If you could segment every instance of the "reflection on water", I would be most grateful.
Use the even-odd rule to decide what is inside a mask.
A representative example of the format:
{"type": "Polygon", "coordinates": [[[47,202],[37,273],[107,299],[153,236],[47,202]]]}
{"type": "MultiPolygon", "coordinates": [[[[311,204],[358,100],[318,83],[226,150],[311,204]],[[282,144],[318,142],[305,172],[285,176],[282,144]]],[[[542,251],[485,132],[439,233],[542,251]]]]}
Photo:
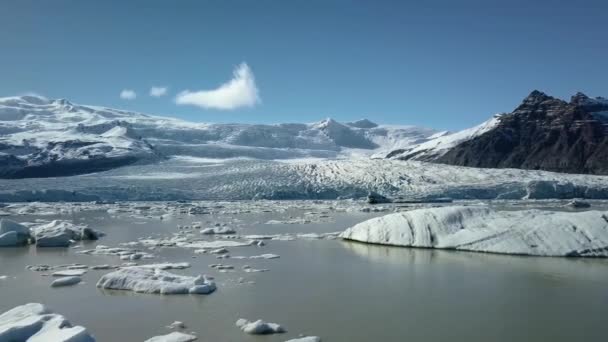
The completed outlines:
{"type": "MultiPolygon", "coordinates": [[[[280,254],[280,260],[248,260],[226,259],[219,262],[236,266],[234,272],[220,273],[207,266],[219,261],[212,255],[194,255],[192,251],[179,248],[165,248],[149,251],[156,255],[154,262],[191,262],[192,268],[172,272],[190,275],[204,273],[215,275],[219,290],[208,296],[181,295],[165,296],[97,289],[94,284],[105,271],[89,270],[82,284],[67,288],[49,288],[50,280],[41,273],[24,270],[26,265],[80,263],[91,265],[120,263],[117,257],[81,255],[74,253],[79,249],[0,248],[0,275],[8,275],[10,279],[0,280],[0,311],[28,302],[42,302],[92,331],[100,341],[141,341],[153,335],[169,333],[165,326],[176,320],[184,321],[204,341],[285,341],[302,333],[322,336],[324,341],[569,341],[582,339],[603,340],[606,334],[605,318],[608,314],[608,260],[525,257],[383,246],[336,240],[298,240],[294,241],[267,241],[266,247],[243,247],[230,249],[233,255],[280,254]],[[289,329],[287,336],[248,337],[233,326],[240,317],[276,321],[289,329]],[[255,274],[242,272],[241,267],[246,264],[271,271],[255,274]],[[239,277],[255,284],[239,284],[239,277]]],[[[179,216],[165,219],[122,216],[118,217],[88,212],[69,214],[70,218],[109,233],[103,240],[86,244],[81,248],[93,248],[98,244],[113,246],[147,236],[166,236],[176,232],[176,225],[205,220],[233,225],[242,233],[263,234],[337,231],[377,214],[331,212],[323,222],[304,224],[264,224],[271,219],[284,220],[303,215],[306,208],[299,211],[246,213],[199,216],[179,216]]]]}
{"type": "Polygon", "coordinates": [[[498,269],[502,272],[508,272],[515,273],[542,281],[551,282],[556,286],[561,286],[575,285],[581,282],[593,282],[600,284],[608,282],[608,260],[600,259],[567,258],[555,257],[513,256],[496,254],[419,248],[404,248],[398,247],[366,244],[352,241],[342,241],[343,246],[354,255],[378,263],[389,263],[401,268],[420,267],[431,267],[435,264],[452,265],[452,267],[465,267],[469,269],[498,269]]]}

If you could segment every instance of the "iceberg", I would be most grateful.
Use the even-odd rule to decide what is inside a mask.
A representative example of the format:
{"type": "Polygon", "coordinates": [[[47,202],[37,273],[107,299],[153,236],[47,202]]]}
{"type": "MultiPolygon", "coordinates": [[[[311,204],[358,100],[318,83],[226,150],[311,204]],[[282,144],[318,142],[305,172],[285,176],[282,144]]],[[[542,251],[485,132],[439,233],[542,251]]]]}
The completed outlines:
{"type": "Polygon", "coordinates": [[[4,247],[25,245],[29,242],[30,236],[30,232],[28,228],[22,225],[11,220],[6,219],[2,219],[0,222],[0,247],[4,247]]]}
{"type": "Polygon", "coordinates": [[[242,319],[237,320],[236,325],[238,327],[244,332],[250,334],[260,335],[280,333],[285,333],[286,331],[281,325],[274,323],[268,323],[261,320],[254,321],[250,321],[240,318],[242,319]]]}
{"type": "Polygon", "coordinates": [[[127,290],[140,293],[161,294],[208,294],[216,290],[216,285],[211,279],[204,275],[200,275],[196,277],[188,276],[182,276],[170,273],[157,268],[142,267],[134,266],[122,268],[102,276],[97,283],[97,288],[117,290],[127,290]]]}
{"type": "Polygon", "coordinates": [[[36,242],[36,247],[68,247],[73,241],[88,240],[96,240],[104,234],[88,227],[78,226],[75,225],[66,221],[55,220],[50,222],[50,223],[31,228],[31,230],[36,242]]]}
{"type": "Polygon", "coordinates": [[[400,246],[445,249],[494,253],[539,256],[608,257],[608,212],[595,211],[577,212],[566,212],[537,210],[499,211],[481,206],[452,206],[446,207],[419,209],[397,213],[371,219],[358,224],[344,231],[340,236],[344,239],[368,243],[400,246]]]}
{"type": "Polygon", "coordinates": [[[40,342],[50,341],[57,342],[94,342],[95,340],[87,331],[83,326],[73,326],[61,315],[53,313],[44,305],[37,303],[28,303],[14,308],[0,315],[0,341],[17,341],[40,342]]]}

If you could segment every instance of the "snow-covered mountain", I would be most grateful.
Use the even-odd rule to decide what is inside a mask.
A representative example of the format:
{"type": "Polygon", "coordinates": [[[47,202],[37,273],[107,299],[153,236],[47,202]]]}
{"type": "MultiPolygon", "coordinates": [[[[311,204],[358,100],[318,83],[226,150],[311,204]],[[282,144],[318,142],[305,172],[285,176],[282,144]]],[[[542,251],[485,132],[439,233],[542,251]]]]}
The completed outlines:
{"type": "Polygon", "coordinates": [[[343,123],[328,119],[313,124],[289,123],[272,125],[195,123],[177,119],[94,106],[76,105],[64,99],[52,100],[36,96],[0,97],[0,178],[11,178],[63,176],[106,170],[135,163],[151,163],[174,156],[221,159],[232,158],[278,159],[305,158],[333,158],[356,155],[371,156],[383,156],[390,151],[409,147],[426,141],[436,132],[431,129],[409,126],[394,126],[378,125],[368,120],[343,123]]]}
{"type": "Polygon", "coordinates": [[[394,159],[428,161],[456,165],[489,168],[511,168],[536,169],[572,173],[608,174],[608,100],[604,98],[590,98],[579,92],[568,102],[547,95],[535,90],[511,113],[499,114],[478,126],[451,134],[437,134],[421,144],[390,152],[387,156],[394,159]]]}

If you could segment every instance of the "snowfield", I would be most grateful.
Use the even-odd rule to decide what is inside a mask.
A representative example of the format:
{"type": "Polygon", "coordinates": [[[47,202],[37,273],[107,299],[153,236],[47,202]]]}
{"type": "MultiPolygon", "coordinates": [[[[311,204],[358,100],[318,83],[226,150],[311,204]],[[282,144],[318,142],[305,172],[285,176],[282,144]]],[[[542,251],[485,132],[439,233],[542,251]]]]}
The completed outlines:
{"type": "Polygon", "coordinates": [[[200,162],[171,160],[152,165],[135,165],[93,174],[68,177],[0,180],[0,201],[9,202],[36,201],[172,200],[240,200],[263,199],[322,199],[363,198],[371,191],[394,199],[401,196],[404,200],[434,200],[442,198],[461,199],[564,199],[574,198],[608,199],[608,176],[564,174],[540,171],[512,169],[478,169],[413,161],[383,160],[364,158],[354,159],[291,162],[244,160],[216,162],[200,162]]]}
{"type": "Polygon", "coordinates": [[[450,206],[452,207],[428,208],[392,214],[362,222],[344,231],[340,236],[345,239],[376,244],[427,248],[446,249],[507,254],[546,256],[608,257],[608,212],[593,211],[579,212],[567,212],[532,210],[508,211],[498,211],[485,207],[450,206]]]}
{"type": "Polygon", "coordinates": [[[65,176],[102,171],[137,163],[153,163],[173,157],[225,159],[230,158],[252,158],[266,160],[304,158],[331,158],[356,155],[384,155],[390,151],[426,141],[435,131],[430,129],[408,126],[378,125],[368,120],[344,123],[329,119],[310,124],[290,123],[270,125],[193,123],[173,118],[169,118],[94,106],[76,105],[64,99],[53,100],[35,96],[0,98],[0,178],[19,178],[65,176]]]}

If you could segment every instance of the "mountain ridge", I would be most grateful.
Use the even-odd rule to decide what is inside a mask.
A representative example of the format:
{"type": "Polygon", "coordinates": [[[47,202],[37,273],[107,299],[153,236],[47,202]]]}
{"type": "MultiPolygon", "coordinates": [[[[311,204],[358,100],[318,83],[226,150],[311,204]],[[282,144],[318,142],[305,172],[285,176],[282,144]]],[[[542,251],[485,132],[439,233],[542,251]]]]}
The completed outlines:
{"type": "Polygon", "coordinates": [[[135,163],[150,163],[176,155],[207,158],[233,158],[280,159],[303,158],[337,158],[355,155],[381,155],[400,146],[420,143],[436,132],[431,129],[409,126],[390,126],[380,125],[364,119],[349,123],[341,123],[329,118],[315,123],[248,124],[230,123],[226,124],[196,123],[177,119],[102,107],[75,104],[65,99],[49,99],[37,96],[16,97],[0,98],[0,177],[9,178],[63,176],[102,171],[135,163]]]}
{"type": "Polygon", "coordinates": [[[478,127],[485,125],[485,129],[467,134],[459,132],[447,136],[464,135],[463,138],[443,149],[438,148],[446,138],[431,139],[423,144],[426,149],[416,146],[408,150],[391,151],[387,157],[405,160],[422,160],[453,165],[487,168],[514,168],[573,173],[608,174],[608,100],[600,97],[591,98],[580,92],[574,95],[569,102],[548,95],[535,89],[512,112],[498,115],[478,127]]]}

